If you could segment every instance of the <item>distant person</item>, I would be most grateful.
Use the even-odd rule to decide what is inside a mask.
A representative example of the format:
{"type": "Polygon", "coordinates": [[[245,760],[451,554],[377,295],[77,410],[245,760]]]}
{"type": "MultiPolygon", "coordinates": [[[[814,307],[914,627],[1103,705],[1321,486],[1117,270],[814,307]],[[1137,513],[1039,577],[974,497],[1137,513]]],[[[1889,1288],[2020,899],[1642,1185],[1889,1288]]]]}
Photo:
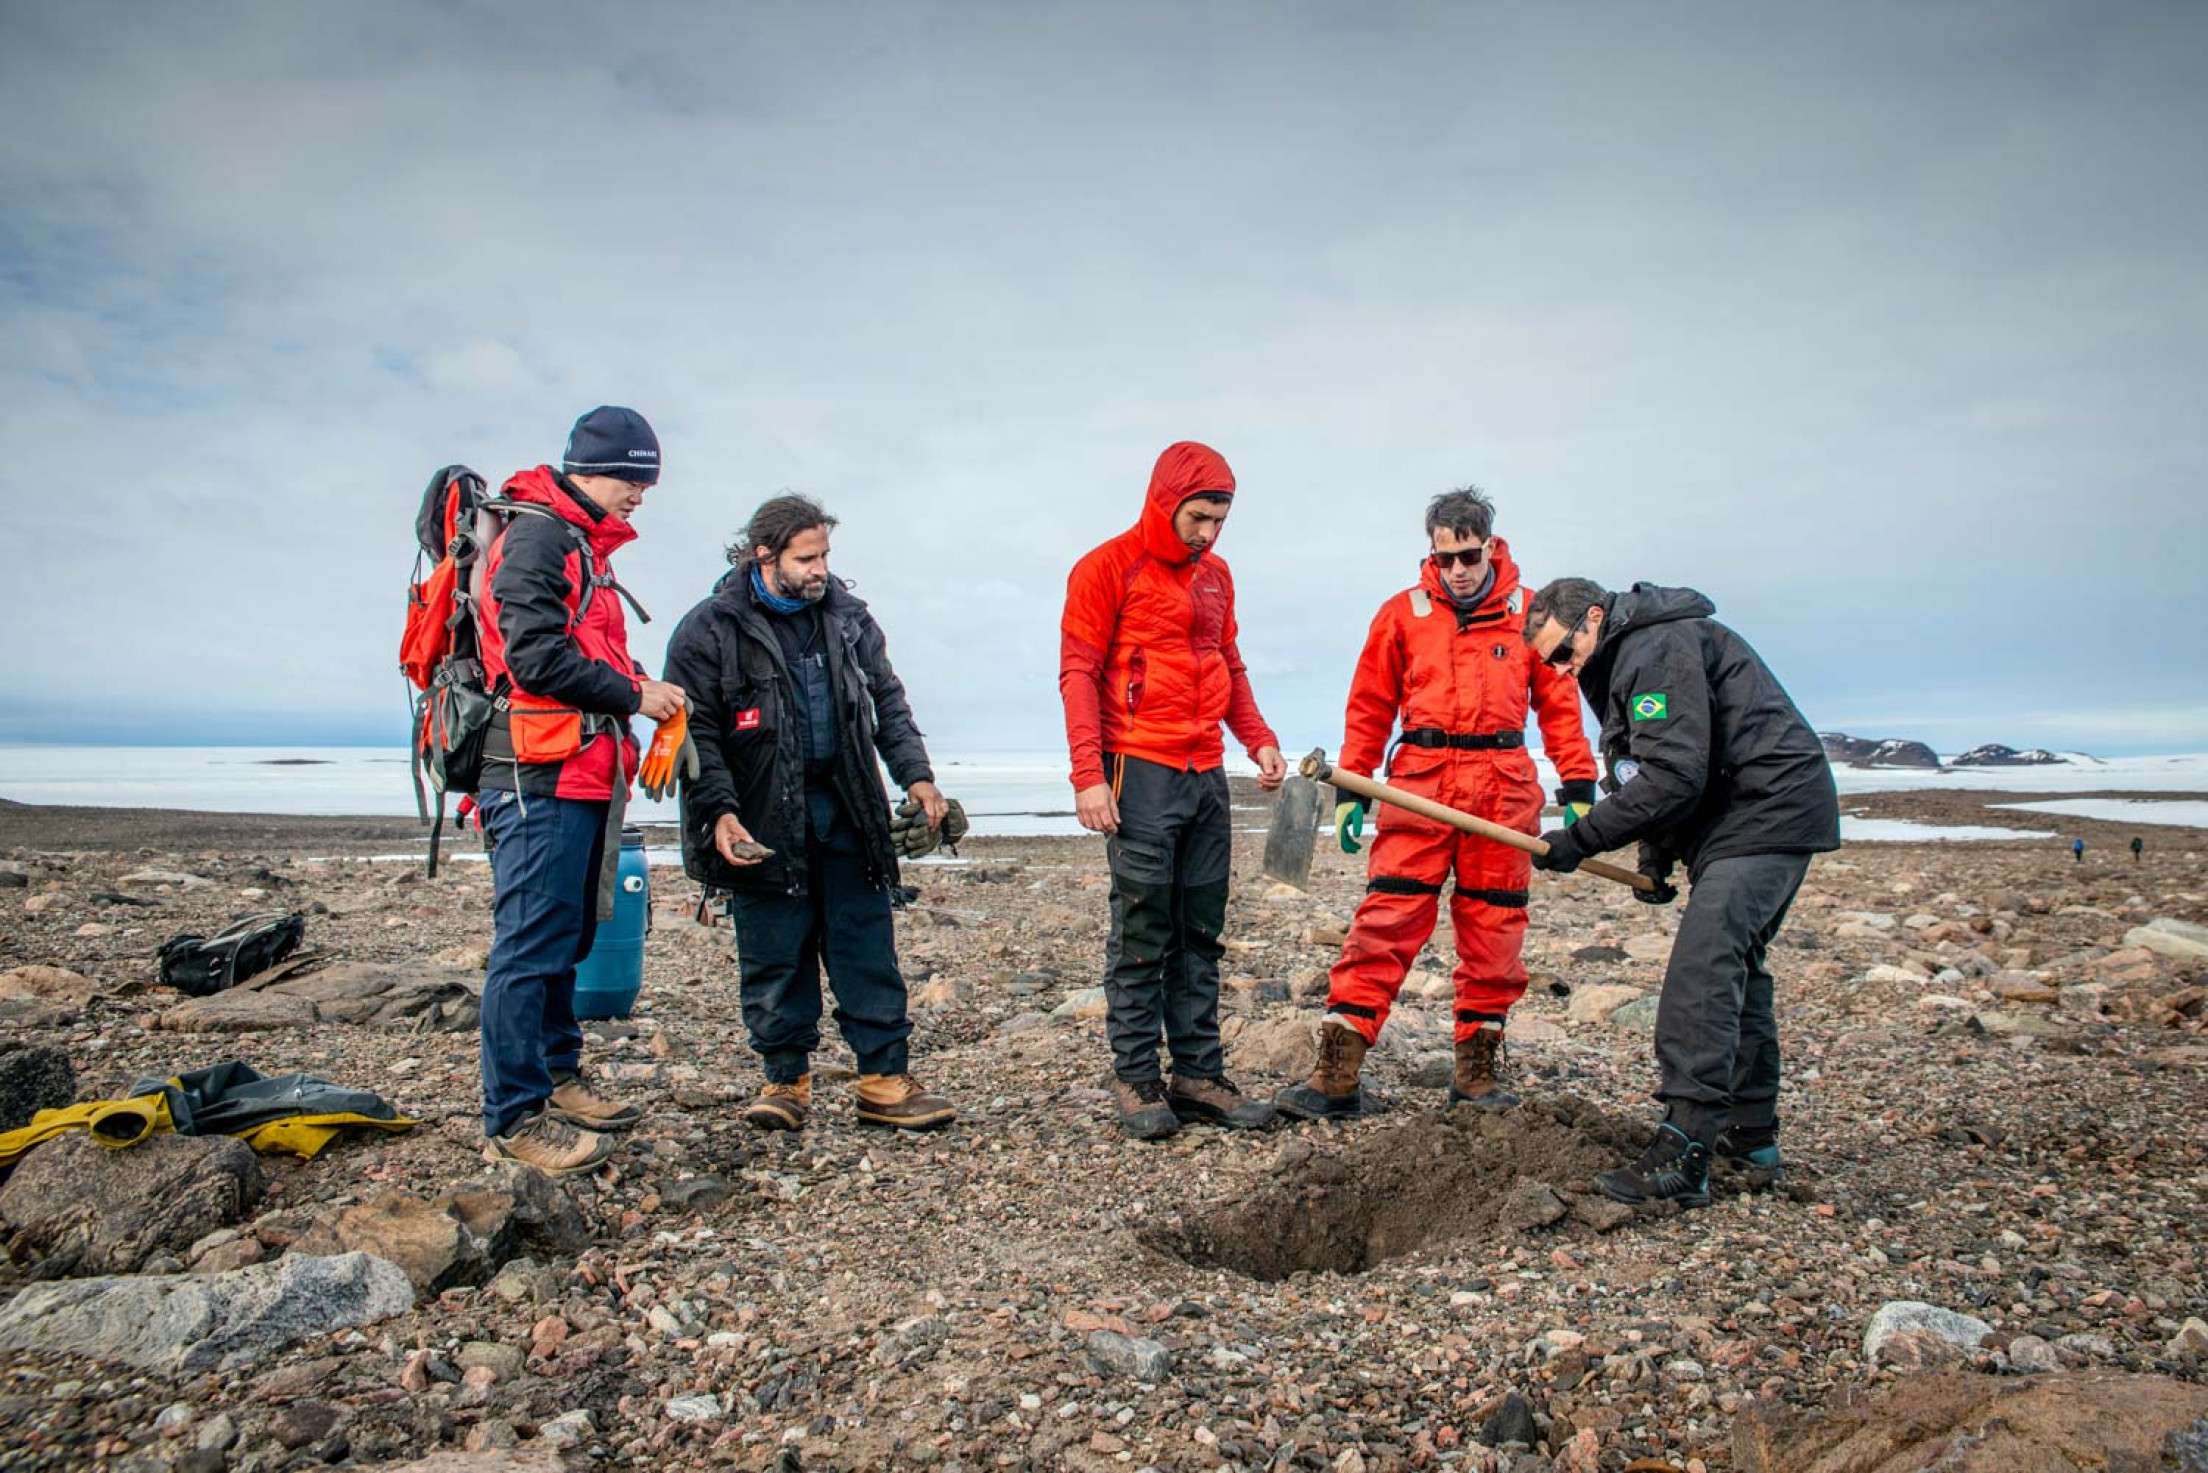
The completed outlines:
{"type": "MultiPolygon", "coordinates": [[[[1388,757],[1387,783],[1529,834],[1537,832],[1545,803],[1524,736],[1529,714],[1538,713],[1545,751],[1563,783],[1555,795],[1569,824],[1596,802],[1595,763],[1583,728],[1579,691],[1570,678],[1533,658],[1519,631],[1526,597],[1506,543],[1494,533],[1494,505],[1469,487],[1436,495],[1424,510],[1428,548],[1416,587],[1390,595],[1373,619],[1348,697],[1339,770],[1370,778],[1388,757]]],[[[1522,953],[1531,865],[1525,853],[1387,806],[1370,850],[1368,886],[1331,977],[1317,1063],[1310,1079],[1275,1096],[1276,1109],[1301,1119],[1356,1114],[1361,1107],[1360,1064],[1377,1040],[1409,967],[1434,932],[1443,887],[1454,879],[1450,902],[1454,943],[1454,1066],[1449,1098],[1493,1110],[1519,1103],[1498,1079],[1507,1015],[1528,986],[1522,953]]],[[[1341,791],[1335,808],[1337,842],[1346,853],[1357,853],[1367,804],[1341,791]]]]}
{"type": "Polygon", "coordinates": [[[1639,868],[1658,888],[1637,898],[1662,905],[1678,895],[1668,881],[1675,862],[1686,864],[1693,893],[1677,928],[1659,1001],[1654,1041],[1666,1118],[1635,1164],[1599,1175],[1598,1186],[1616,1201],[1706,1205],[1712,1153],[1772,1178],[1781,1170],[1776,1106],[1781,1068],[1772,979],[1764,960],[1815,853],[1839,848],[1839,814],[1833,778],[1819,738],[1753,648],[1713,617],[1714,605],[1695,590],[1642,584],[1617,594],[1581,577],[1544,585],[1531,603],[1523,630],[1537,657],[1576,679],[1600,717],[1606,796],[1576,823],[1544,833],[1548,852],[1532,861],[1540,868],[1568,873],[1590,856],[1639,842],[1639,868]]]}
{"type": "Polygon", "coordinates": [[[1239,649],[1231,571],[1213,549],[1233,505],[1237,482],[1223,457],[1206,445],[1180,441],[1158,456],[1137,523],[1081,557],[1070,573],[1063,613],[1060,677],[1078,822],[1109,837],[1110,925],[1104,972],[1115,1107],[1122,1130],[1146,1141],[1172,1135],[1185,1120],[1256,1129],[1273,1123],[1272,1105],[1244,1097],[1226,1075],[1218,1028],[1219,966],[1229,886],[1232,830],[1220,726],[1223,721],[1259,767],[1259,786],[1272,791],[1286,776],[1277,738],[1261,716],[1239,649]],[[1169,1088],[1159,1074],[1161,1030],[1174,1067],[1169,1088]]]}
{"type": "Polygon", "coordinates": [[[881,765],[938,827],[948,812],[902,683],[889,662],[884,634],[866,605],[829,571],[830,534],[838,522],[810,498],[785,494],[762,503],[726,552],[733,569],[679,624],[668,644],[666,674],[695,695],[700,776],[681,788],[685,871],[707,887],[727,892],[736,935],[744,1021],[765,1082],[743,1119],[758,1129],[801,1130],[813,1104],[810,1057],[820,1042],[821,972],[835,996],[835,1020],[859,1067],[855,1116],[861,1124],[911,1130],[939,1128],[956,1118],[952,1104],[924,1090],[909,1070],[907,989],[895,953],[891,895],[899,876],[881,765]],[[763,858],[739,849],[755,843],[773,851],[763,858]]]}
{"type": "Polygon", "coordinates": [[[2134,835],[2130,841],[2130,850],[2135,863],[2140,863],[2144,847],[2143,837],[2134,835]]]}
{"type": "Polygon", "coordinates": [[[2071,847],[2075,864],[2082,864],[2082,859],[2086,846],[2082,837],[2075,837],[2071,847]]]}
{"type": "Polygon", "coordinates": [[[685,709],[683,688],[647,678],[628,653],[622,591],[614,582],[609,558],[636,536],[629,519],[660,475],[660,446],[648,422],[632,409],[602,405],[576,420],[559,470],[540,465],[509,478],[500,494],[542,512],[514,515],[485,555],[485,595],[479,608],[485,681],[499,701],[487,731],[478,802],[492,868],[494,932],[484,980],[480,1025],[485,1155],[559,1174],[592,1170],[613,1152],[604,1132],[629,1129],[642,1111],[600,1093],[581,1067],[582,1034],[572,1011],[576,966],[591,950],[598,921],[611,913],[621,819],[639,754],[627,720],[637,713],[665,722],[685,709]]]}

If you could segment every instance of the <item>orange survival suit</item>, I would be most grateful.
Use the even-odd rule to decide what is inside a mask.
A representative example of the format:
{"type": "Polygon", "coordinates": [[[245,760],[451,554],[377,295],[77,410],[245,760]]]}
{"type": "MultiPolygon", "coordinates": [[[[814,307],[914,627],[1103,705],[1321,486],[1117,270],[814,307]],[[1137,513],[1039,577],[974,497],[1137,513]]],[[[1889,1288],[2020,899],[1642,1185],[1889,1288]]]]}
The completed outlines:
{"type": "MultiPolygon", "coordinates": [[[[1473,609],[1457,608],[1431,559],[1424,561],[1418,586],[1390,597],[1373,619],[1348,697],[1339,768],[1372,777],[1398,720],[1403,728],[1384,782],[1529,834],[1537,833],[1544,800],[1523,736],[1530,705],[1538,715],[1545,750],[1564,785],[1559,797],[1594,802],[1595,763],[1582,724],[1575,680],[1538,661],[1522,636],[1525,595],[1505,541],[1494,538],[1489,588],[1473,609]]],[[[1330,979],[1328,1008],[1375,1043],[1408,968],[1433,931],[1443,884],[1455,873],[1450,911],[1459,961],[1454,971],[1456,1040],[1470,1039],[1483,1022],[1501,1023],[1528,983],[1521,957],[1531,866],[1528,854],[1387,805],[1381,805],[1369,856],[1368,889],[1330,979]]]]}

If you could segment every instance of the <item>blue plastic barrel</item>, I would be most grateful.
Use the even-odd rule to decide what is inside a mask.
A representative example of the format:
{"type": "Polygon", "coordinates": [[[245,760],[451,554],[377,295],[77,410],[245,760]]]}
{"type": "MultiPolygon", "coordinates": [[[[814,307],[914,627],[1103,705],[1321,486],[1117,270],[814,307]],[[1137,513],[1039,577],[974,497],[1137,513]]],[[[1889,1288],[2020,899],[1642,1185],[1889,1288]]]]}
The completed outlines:
{"type": "Polygon", "coordinates": [[[643,830],[631,826],[622,830],[613,915],[598,925],[591,951],[577,968],[573,1011],[579,1019],[625,1018],[631,1013],[642,986],[645,941],[650,925],[650,886],[643,830]]]}

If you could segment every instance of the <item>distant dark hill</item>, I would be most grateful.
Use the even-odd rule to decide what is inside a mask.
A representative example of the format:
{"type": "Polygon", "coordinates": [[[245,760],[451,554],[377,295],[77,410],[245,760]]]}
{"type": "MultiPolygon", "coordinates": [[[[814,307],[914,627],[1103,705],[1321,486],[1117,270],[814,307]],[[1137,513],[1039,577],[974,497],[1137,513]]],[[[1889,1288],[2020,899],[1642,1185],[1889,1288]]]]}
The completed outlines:
{"type": "Polygon", "coordinates": [[[2032,749],[2018,750],[2001,743],[1987,743],[1973,748],[1952,759],[1952,766],[1984,766],[1989,767],[2057,765],[2069,763],[2069,758],[2045,749],[2032,749]]]}
{"type": "Polygon", "coordinates": [[[1819,733],[1829,761],[1860,767],[1899,767],[1937,770],[1941,765],[1937,755],[1926,743],[1897,739],[1861,739],[1842,733],[1819,733]]]}

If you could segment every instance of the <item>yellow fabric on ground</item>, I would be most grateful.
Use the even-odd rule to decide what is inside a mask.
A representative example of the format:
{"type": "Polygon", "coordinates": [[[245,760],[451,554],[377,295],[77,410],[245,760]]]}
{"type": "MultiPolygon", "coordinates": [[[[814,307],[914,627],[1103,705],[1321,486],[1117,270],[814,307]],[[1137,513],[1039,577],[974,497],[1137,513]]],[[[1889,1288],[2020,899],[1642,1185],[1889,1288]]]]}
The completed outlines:
{"type": "MultiPolygon", "coordinates": [[[[34,1147],[70,1130],[86,1129],[97,1143],[116,1150],[135,1146],[154,1134],[174,1130],[166,1096],[157,1093],[120,1100],[93,1101],[39,1112],[29,1125],[0,1134],[0,1173],[12,1167],[20,1157],[34,1147]]],[[[295,1116],[266,1122],[237,1133],[256,1152],[287,1154],[311,1160],[347,1128],[364,1128],[399,1134],[420,1124],[417,1120],[402,1116],[384,1119],[348,1112],[295,1116]]]]}
{"type": "Polygon", "coordinates": [[[290,1154],[303,1159],[312,1159],[347,1128],[369,1128],[395,1134],[411,1129],[420,1122],[404,1116],[384,1119],[347,1112],[319,1115],[303,1115],[265,1123],[242,1132],[239,1137],[257,1152],[290,1154]]]}

